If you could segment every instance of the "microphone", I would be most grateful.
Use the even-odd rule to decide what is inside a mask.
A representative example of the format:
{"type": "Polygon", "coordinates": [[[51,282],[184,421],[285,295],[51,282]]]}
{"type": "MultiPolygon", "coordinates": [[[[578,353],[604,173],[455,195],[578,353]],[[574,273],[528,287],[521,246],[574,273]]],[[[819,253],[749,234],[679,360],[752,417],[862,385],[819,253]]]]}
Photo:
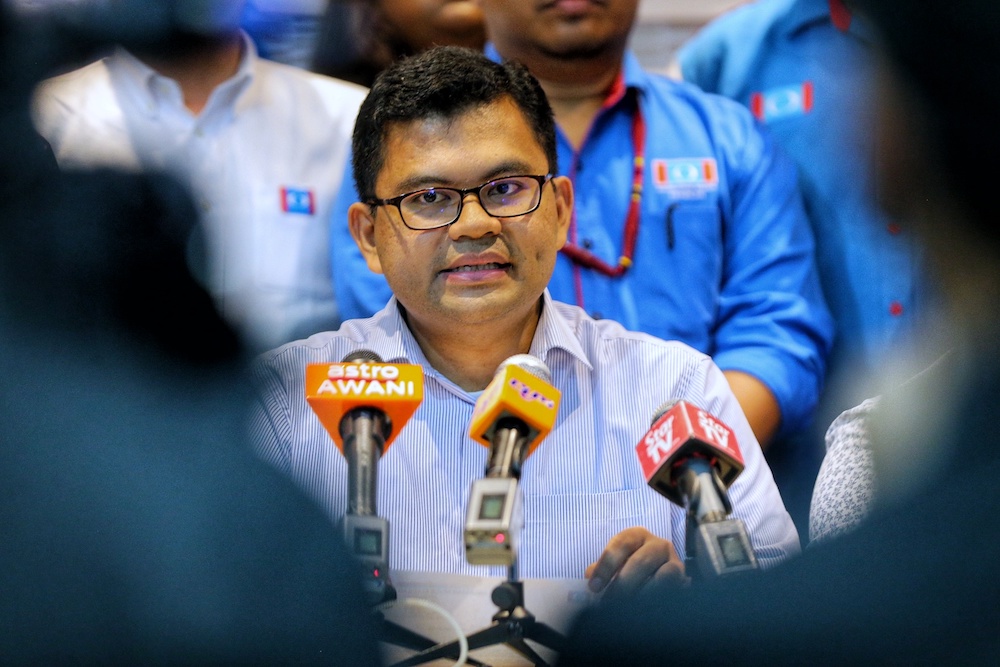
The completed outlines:
{"type": "Polygon", "coordinates": [[[358,350],[347,355],[342,362],[333,364],[307,364],[305,390],[307,401],[346,459],[348,466],[348,508],[342,523],[346,544],[363,565],[365,589],[373,603],[396,598],[388,574],[388,522],[377,515],[376,502],[378,460],[415,412],[423,398],[423,371],[421,366],[410,364],[385,364],[377,354],[368,350],[358,350]]]}
{"type": "Polygon", "coordinates": [[[467,560],[470,564],[513,565],[516,559],[518,537],[523,519],[518,484],[523,464],[554,426],[561,394],[551,383],[551,373],[543,361],[531,355],[519,354],[508,358],[499,365],[494,377],[477,401],[470,423],[469,436],[489,448],[484,478],[476,480],[471,488],[464,533],[467,560]]]}
{"type": "Polygon", "coordinates": [[[684,401],[671,400],[662,405],[655,413],[649,430],[635,448],[647,483],[667,499],[687,510],[687,560],[697,562],[694,573],[709,578],[757,569],[758,565],[742,519],[726,519],[732,509],[727,490],[745,467],[735,435],[731,428],[705,411],[684,401]]]}

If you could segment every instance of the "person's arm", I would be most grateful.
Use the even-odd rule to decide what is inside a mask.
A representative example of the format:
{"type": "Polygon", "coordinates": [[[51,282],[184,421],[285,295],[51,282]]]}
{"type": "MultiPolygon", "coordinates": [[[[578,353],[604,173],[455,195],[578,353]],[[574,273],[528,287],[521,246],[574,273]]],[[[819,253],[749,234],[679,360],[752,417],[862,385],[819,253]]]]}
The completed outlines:
{"type": "MultiPolygon", "coordinates": [[[[743,521],[756,556],[762,568],[768,568],[801,552],[798,533],[783,503],[758,443],[727,378],[707,355],[700,363],[699,371],[683,395],[673,396],[699,406],[732,429],[744,463],[744,469],[728,489],[728,496],[732,506],[731,517],[743,521]]],[[[585,571],[591,590],[597,592],[611,586],[616,590],[633,591],[655,581],[664,581],[680,585],[687,582],[683,558],[677,554],[685,551],[683,526],[680,532],[675,532],[673,541],[662,538],[641,527],[628,528],[612,537],[599,557],[585,571]]]]}
{"type": "Polygon", "coordinates": [[[859,405],[844,411],[830,424],[825,435],[826,452],[815,482],[809,513],[809,544],[814,545],[840,536],[849,532],[862,522],[871,510],[874,499],[874,468],[869,421],[880,400],[877,396],[866,400],[859,405]]]}
{"type": "Polygon", "coordinates": [[[291,428],[289,416],[292,412],[286,392],[279,374],[262,356],[252,362],[248,371],[248,378],[253,389],[246,434],[251,447],[258,457],[270,464],[284,474],[289,474],[291,467],[291,453],[289,440],[287,435],[291,428]]]}
{"type": "Polygon", "coordinates": [[[709,358],[704,359],[704,382],[693,384],[688,395],[681,397],[700,407],[732,429],[744,463],[744,469],[728,488],[727,493],[732,506],[731,518],[742,519],[761,568],[766,569],[801,552],[799,533],[787,511],[764,456],[744,412],[731,387],[731,382],[709,358]]]}
{"type": "Polygon", "coordinates": [[[738,371],[725,371],[725,375],[735,396],[741,407],[762,449],[766,451],[771,440],[777,431],[781,423],[781,408],[768,386],[752,375],[738,371]]]}
{"type": "Polygon", "coordinates": [[[820,286],[813,233],[799,191],[797,170],[791,160],[777,147],[766,130],[759,127],[746,109],[732,101],[712,96],[708,102],[713,131],[725,160],[729,197],[723,203],[724,230],[723,279],[719,300],[713,359],[727,375],[759,441],[765,446],[776,432],[792,433],[806,427],[817,404],[826,372],[826,363],[833,338],[833,322],[820,286]]]}

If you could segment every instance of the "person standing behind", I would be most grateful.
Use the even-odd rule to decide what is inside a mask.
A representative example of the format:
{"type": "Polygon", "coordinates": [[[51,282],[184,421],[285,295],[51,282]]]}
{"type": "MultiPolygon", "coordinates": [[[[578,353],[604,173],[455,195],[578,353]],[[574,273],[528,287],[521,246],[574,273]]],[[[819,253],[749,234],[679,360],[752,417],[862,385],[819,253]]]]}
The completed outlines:
{"type": "Polygon", "coordinates": [[[163,174],[59,170],[49,148],[33,128],[28,108],[34,84],[64,58],[74,59],[94,34],[132,28],[150,16],[100,13],[100,25],[70,21],[65,7],[56,26],[43,17],[17,18],[0,5],[0,327],[0,665],[83,664],[347,664],[360,667],[380,665],[373,621],[367,615],[361,584],[338,532],[293,484],[253,455],[243,437],[246,393],[243,352],[238,339],[188,270],[185,245],[198,216],[187,189],[163,174]]]}
{"type": "Polygon", "coordinates": [[[324,17],[332,4],[343,5],[341,1],[319,0],[246,0],[241,22],[243,29],[250,35],[261,57],[306,69],[311,67],[324,17]]]}
{"type": "Polygon", "coordinates": [[[419,53],[433,46],[450,45],[482,49],[486,39],[482,13],[475,0],[334,0],[327,5],[311,69],[315,71],[370,87],[377,73],[399,59],[419,53]]]}
{"type": "Polygon", "coordinates": [[[745,104],[796,162],[807,211],[817,240],[817,259],[824,291],[837,327],[837,339],[830,357],[829,385],[831,389],[819,423],[829,424],[832,417],[869,396],[871,383],[861,383],[859,375],[882,376],[889,357],[913,343],[913,333],[933,298],[924,279],[923,252],[904,222],[887,216],[877,208],[871,170],[874,124],[871,90],[874,64],[870,31],[842,0],[760,0],[732,10],[710,24],[679,50],[678,61],[683,78],[707,91],[720,94],[745,104]]]}
{"type": "Polygon", "coordinates": [[[241,0],[180,0],[157,7],[145,3],[132,8],[131,1],[120,3],[121,10],[168,12],[173,28],[159,43],[122,48],[92,64],[42,83],[35,101],[36,127],[49,142],[61,166],[119,166],[135,169],[168,169],[195,191],[206,237],[207,274],[202,278],[228,320],[236,327],[250,349],[259,351],[337,324],[339,317],[330,280],[327,247],[329,205],[343,178],[354,118],[365,91],[361,87],[258,58],[252,43],[239,27],[241,0]]]}

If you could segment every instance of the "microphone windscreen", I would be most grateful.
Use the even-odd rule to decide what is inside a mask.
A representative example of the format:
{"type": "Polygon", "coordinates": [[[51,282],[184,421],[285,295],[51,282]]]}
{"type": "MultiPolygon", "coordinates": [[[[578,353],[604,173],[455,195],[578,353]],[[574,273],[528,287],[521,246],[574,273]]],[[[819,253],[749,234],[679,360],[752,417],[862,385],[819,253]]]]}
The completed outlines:
{"type": "Polygon", "coordinates": [[[376,353],[366,350],[357,350],[346,356],[342,362],[308,364],[306,368],[305,393],[307,401],[339,449],[343,452],[343,439],[340,429],[341,421],[347,413],[356,408],[367,408],[382,412],[388,417],[390,428],[383,447],[383,455],[391,443],[413,415],[423,398],[423,368],[418,364],[384,364],[376,353]]]}
{"type": "Polygon", "coordinates": [[[469,436],[490,448],[498,423],[506,417],[518,420],[527,426],[528,432],[524,458],[530,455],[555,424],[561,392],[550,384],[551,373],[543,361],[531,355],[521,354],[510,357],[500,364],[494,377],[477,401],[470,423],[469,436]]]}
{"type": "Polygon", "coordinates": [[[666,401],[655,413],[652,426],[636,446],[636,453],[648,484],[677,505],[685,505],[682,496],[673,479],[674,468],[692,457],[699,457],[708,460],[718,472],[721,481],[728,488],[744,468],[744,462],[734,433],[731,428],[707,412],[683,400],[666,401]]]}

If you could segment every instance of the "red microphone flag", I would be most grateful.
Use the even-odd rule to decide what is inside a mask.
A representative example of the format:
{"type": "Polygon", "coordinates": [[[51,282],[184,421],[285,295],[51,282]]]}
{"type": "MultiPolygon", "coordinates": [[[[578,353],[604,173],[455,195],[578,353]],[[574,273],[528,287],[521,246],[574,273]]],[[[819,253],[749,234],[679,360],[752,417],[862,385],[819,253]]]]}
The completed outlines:
{"type": "Polygon", "coordinates": [[[716,469],[723,484],[728,488],[745,467],[735,435],[732,429],[705,411],[684,401],[678,401],[656,419],[641,441],[636,446],[636,452],[648,484],[677,505],[684,506],[684,500],[673,478],[674,468],[693,457],[698,457],[708,460],[716,469]]]}

